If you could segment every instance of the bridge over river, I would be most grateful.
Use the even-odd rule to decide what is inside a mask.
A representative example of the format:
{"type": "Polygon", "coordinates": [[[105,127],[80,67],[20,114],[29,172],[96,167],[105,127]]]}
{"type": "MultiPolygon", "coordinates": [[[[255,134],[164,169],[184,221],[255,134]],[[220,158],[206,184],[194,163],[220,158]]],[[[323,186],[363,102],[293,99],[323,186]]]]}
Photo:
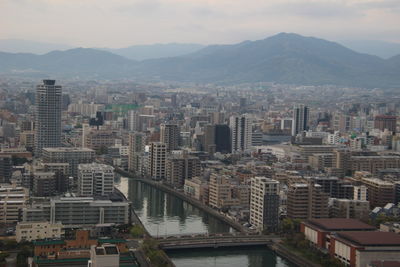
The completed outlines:
{"type": "Polygon", "coordinates": [[[271,235],[261,235],[241,234],[235,233],[229,234],[225,233],[223,234],[203,234],[199,235],[171,236],[167,236],[159,237],[158,240],[160,248],[167,250],[179,249],[200,248],[208,248],[229,247],[252,246],[268,245],[269,246],[280,240],[279,236],[271,235]]]}

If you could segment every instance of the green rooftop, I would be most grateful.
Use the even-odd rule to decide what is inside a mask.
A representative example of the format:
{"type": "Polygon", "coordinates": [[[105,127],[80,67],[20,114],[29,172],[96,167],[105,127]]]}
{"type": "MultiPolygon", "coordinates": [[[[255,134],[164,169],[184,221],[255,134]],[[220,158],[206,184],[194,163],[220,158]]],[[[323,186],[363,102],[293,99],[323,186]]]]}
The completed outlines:
{"type": "Polygon", "coordinates": [[[124,239],[98,239],[98,241],[100,244],[107,243],[115,244],[116,243],[124,243],[128,242],[124,239]]]}
{"type": "Polygon", "coordinates": [[[53,245],[64,244],[66,243],[62,240],[35,240],[37,241],[33,241],[33,245],[37,246],[48,245],[53,245]]]}

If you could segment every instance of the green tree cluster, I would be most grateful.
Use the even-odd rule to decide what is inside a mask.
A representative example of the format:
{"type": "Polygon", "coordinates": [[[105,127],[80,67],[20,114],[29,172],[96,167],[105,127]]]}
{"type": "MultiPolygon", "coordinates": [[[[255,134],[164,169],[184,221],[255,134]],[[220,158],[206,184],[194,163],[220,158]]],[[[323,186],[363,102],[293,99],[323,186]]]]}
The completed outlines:
{"type": "Polygon", "coordinates": [[[133,238],[142,238],[144,236],[145,232],[145,231],[141,225],[137,224],[133,225],[130,229],[130,234],[131,234],[133,238]]]}
{"type": "Polygon", "coordinates": [[[147,257],[150,259],[152,266],[166,267],[170,267],[171,266],[169,262],[167,260],[163,251],[158,248],[158,243],[155,239],[147,238],[149,239],[145,239],[141,247],[147,257]]]}

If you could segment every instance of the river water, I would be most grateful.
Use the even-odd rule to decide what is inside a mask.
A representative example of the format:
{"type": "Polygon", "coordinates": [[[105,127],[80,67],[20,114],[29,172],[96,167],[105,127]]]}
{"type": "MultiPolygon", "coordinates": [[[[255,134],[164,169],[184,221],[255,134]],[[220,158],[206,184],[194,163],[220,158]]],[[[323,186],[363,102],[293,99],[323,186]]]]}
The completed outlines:
{"type": "MultiPolygon", "coordinates": [[[[122,178],[117,181],[117,186],[128,198],[132,203],[133,208],[144,225],[151,235],[156,236],[202,233],[221,233],[233,231],[229,225],[207,214],[195,207],[174,196],[146,184],[126,178],[122,178]]],[[[205,267],[209,266],[220,267],[260,267],[269,266],[285,267],[293,265],[270,250],[262,247],[251,247],[249,248],[231,248],[183,250],[169,251],[167,253],[177,267],[205,267]]]]}

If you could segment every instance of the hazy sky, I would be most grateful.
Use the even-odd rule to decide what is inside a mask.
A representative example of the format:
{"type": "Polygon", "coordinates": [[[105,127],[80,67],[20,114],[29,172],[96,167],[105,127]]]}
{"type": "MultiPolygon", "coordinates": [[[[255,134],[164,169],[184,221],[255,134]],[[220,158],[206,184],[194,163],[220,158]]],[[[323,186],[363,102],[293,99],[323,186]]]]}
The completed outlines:
{"type": "Polygon", "coordinates": [[[122,47],[135,44],[178,42],[210,44],[211,43],[232,43],[247,40],[261,39],[279,32],[291,32],[333,40],[354,39],[382,40],[400,42],[400,0],[0,0],[0,39],[7,39],[11,38],[67,44],[75,46],[94,47],[122,47]]]}

